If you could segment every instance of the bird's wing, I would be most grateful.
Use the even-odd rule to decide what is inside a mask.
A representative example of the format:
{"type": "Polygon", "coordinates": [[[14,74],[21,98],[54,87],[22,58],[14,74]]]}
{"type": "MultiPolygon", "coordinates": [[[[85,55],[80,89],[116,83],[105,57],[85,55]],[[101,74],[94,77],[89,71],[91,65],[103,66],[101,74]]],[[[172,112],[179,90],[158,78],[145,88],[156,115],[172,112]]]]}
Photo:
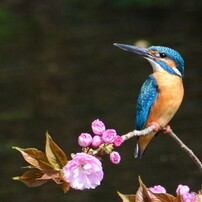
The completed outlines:
{"type": "Polygon", "coordinates": [[[142,130],[144,127],[147,121],[147,120],[151,107],[155,101],[158,95],[158,86],[156,81],[152,74],[150,75],[148,79],[146,80],[141,89],[140,93],[138,97],[137,105],[136,118],[136,129],[138,130],[142,130]]]}

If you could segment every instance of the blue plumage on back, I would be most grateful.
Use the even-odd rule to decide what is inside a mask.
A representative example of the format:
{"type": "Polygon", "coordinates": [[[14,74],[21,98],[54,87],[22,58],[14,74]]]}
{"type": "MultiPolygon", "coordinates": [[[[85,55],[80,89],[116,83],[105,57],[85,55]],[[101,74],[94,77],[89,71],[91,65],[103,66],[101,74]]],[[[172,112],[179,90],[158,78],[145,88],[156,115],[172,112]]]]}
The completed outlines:
{"type": "Polygon", "coordinates": [[[155,101],[158,94],[158,90],[157,83],[153,75],[150,75],[149,77],[144,83],[141,89],[141,91],[138,98],[137,104],[136,121],[136,129],[138,130],[142,130],[144,127],[146,123],[150,110],[151,107],[155,101]]]}

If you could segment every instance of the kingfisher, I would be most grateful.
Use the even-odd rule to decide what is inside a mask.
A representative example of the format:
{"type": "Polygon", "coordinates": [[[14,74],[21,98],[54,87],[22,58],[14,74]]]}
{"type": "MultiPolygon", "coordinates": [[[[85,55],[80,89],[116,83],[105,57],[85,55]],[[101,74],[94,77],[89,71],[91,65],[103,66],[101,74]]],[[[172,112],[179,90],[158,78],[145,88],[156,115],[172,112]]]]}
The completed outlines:
{"type": "Polygon", "coordinates": [[[137,103],[136,118],[136,129],[141,130],[148,127],[149,125],[156,124],[158,127],[147,135],[143,136],[137,137],[137,142],[135,152],[135,158],[142,158],[145,150],[149,143],[155,135],[158,132],[159,128],[165,128],[169,129],[169,125],[167,125],[174,115],[178,109],[181,104],[183,97],[184,93],[183,82],[182,80],[184,76],[184,61],[180,54],[176,51],[170,48],[161,46],[153,46],[146,48],[142,48],[131,45],[122,44],[114,43],[114,45],[124,50],[141,56],[148,60],[152,67],[153,72],[144,83],[141,88],[140,93],[138,97],[137,103]]]}

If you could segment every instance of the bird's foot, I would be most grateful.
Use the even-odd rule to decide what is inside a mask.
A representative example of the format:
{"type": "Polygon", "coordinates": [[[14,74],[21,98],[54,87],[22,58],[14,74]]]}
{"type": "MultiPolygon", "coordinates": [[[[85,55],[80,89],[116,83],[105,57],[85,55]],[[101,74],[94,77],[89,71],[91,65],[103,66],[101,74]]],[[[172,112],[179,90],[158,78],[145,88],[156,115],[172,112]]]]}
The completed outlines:
{"type": "Polygon", "coordinates": [[[154,132],[158,132],[160,130],[160,126],[158,122],[154,121],[153,121],[148,124],[150,125],[155,125],[156,126],[154,130],[154,132]]]}
{"type": "Polygon", "coordinates": [[[170,132],[171,130],[171,129],[170,125],[166,125],[162,130],[163,134],[164,132],[165,134],[170,132]]]}

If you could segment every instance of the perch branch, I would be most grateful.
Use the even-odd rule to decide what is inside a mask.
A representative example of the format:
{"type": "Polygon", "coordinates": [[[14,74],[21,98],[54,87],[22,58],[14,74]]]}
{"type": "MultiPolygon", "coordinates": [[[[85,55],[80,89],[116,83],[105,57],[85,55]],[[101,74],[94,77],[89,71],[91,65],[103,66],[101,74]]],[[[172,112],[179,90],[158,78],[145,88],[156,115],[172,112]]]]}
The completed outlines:
{"type": "MultiPolygon", "coordinates": [[[[188,154],[188,155],[194,162],[198,167],[201,173],[202,173],[202,164],[200,160],[198,158],[193,152],[193,151],[186,146],[177,136],[170,128],[170,132],[168,134],[182,149],[183,150],[188,154]]],[[[135,130],[126,134],[122,135],[122,137],[124,141],[129,139],[135,136],[144,136],[148,134],[158,127],[155,125],[150,125],[150,126],[143,130],[137,131],[139,130],[135,130]]]]}
{"type": "Polygon", "coordinates": [[[193,151],[186,146],[177,136],[171,129],[170,132],[168,134],[181,148],[181,149],[185,151],[188,155],[195,163],[198,167],[201,173],[202,173],[202,164],[200,160],[198,158],[193,152],[193,151]]]}
{"type": "Polygon", "coordinates": [[[153,131],[156,127],[156,125],[151,125],[145,129],[138,131],[140,130],[135,130],[124,135],[122,135],[122,137],[124,141],[129,139],[135,136],[144,136],[148,134],[153,131]]]}

